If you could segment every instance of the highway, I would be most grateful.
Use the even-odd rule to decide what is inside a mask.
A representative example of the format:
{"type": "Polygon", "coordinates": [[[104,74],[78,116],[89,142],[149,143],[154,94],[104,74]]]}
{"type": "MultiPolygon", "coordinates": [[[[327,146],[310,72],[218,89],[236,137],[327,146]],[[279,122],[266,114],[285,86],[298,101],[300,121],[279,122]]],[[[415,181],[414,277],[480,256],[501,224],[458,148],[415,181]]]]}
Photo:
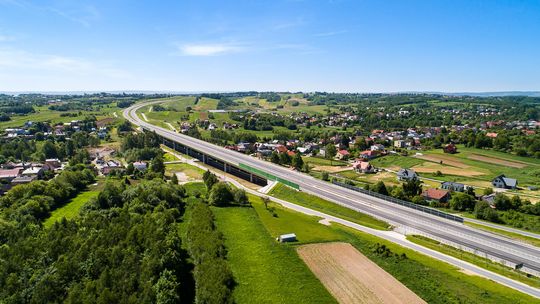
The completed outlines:
{"type": "MultiPolygon", "coordinates": [[[[355,210],[368,214],[387,221],[393,225],[405,228],[406,230],[415,232],[454,244],[461,247],[466,247],[491,256],[508,261],[515,264],[521,264],[534,272],[540,273],[540,248],[480,230],[401,206],[316,179],[308,175],[243,154],[233,151],[181,134],[155,126],[143,120],[136,115],[136,110],[151,103],[140,103],[123,110],[124,117],[134,124],[156,132],[159,135],[234,165],[242,163],[298,184],[301,190],[355,210]]],[[[153,101],[157,103],[162,101],[153,101]]]]}

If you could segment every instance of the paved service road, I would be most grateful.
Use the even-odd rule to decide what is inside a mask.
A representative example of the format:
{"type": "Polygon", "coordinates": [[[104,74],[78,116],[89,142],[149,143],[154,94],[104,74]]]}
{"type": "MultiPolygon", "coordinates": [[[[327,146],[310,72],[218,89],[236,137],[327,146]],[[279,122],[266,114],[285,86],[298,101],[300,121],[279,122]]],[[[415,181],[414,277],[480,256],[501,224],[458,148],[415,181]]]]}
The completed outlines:
{"type": "MultiPolygon", "coordinates": [[[[131,122],[148,130],[154,131],[159,135],[234,165],[242,163],[298,184],[301,190],[361,212],[366,213],[387,221],[394,225],[404,227],[409,231],[414,231],[461,246],[471,248],[479,252],[517,264],[523,263],[524,267],[540,273],[540,248],[513,240],[438,217],[394,204],[386,201],[328,183],[305,174],[233,151],[181,134],[155,126],[143,120],[135,114],[138,109],[151,103],[143,103],[132,106],[124,110],[123,115],[131,122]]],[[[162,101],[153,101],[157,103],[162,101]]]]}

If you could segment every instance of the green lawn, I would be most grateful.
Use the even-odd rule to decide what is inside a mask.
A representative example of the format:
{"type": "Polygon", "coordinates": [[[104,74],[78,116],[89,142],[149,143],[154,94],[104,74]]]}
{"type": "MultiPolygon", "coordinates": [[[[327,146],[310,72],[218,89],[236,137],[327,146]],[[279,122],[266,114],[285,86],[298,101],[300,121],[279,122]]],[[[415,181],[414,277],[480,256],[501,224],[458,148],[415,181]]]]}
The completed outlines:
{"type": "Polygon", "coordinates": [[[443,244],[439,242],[422,236],[414,235],[409,235],[407,239],[422,246],[426,247],[471,263],[475,265],[507,277],[521,282],[533,287],[540,288],[540,278],[534,277],[528,277],[525,273],[515,270],[514,269],[492,261],[488,259],[480,257],[474,254],[443,244]]]}
{"type": "Polygon", "coordinates": [[[166,171],[166,173],[171,174],[175,172],[182,172],[192,179],[200,180],[205,171],[200,168],[194,166],[186,163],[176,163],[172,164],[167,164],[165,165],[166,171]]]}
{"type": "Polygon", "coordinates": [[[344,161],[328,159],[319,157],[303,157],[303,162],[311,164],[309,165],[322,166],[344,166],[348,165],[348,163],[344,161]]]}
{"type": "Polygon", "coordinates": [[[226,247],[228,251],[227,259],[235,278],[236,284],[233,294],[236,303],[337,303],[297,255],[295,247],[287,244],[279,244],[268,234],[254,209],[249,207],[212,208],[215,215],[217,228],[224,234],[226,247]]]}
{"type": "Polygon", "coordinates": [[[165,162],[173,161],[177,161],[179,160],[176,156],[171,153],[166,152],[163,157],[165,162]]]}
{"type": "Polygon", "coordinates": [[[193,108],[197,111],[204,111],[213,110],[217,108],[217,103],[218,105],[219,100],[210,98],[202,97],[199,101],[193,108]]]}
{"type": "Polygon", "coordinates": [[[387,230],[390,225],[383,221],[374,218],[370,216],[353,210],[336,204],[312,195],[299,191],[297,191],[280,183],[273,188],[269,194],[270,195],[283,200],[294,203],[342,218],[371,228],[382,230],[387,230]]]}
{"type": "Polygon", "coordinates": [[[43,224],[45,228],[52,226],[55,222],[63,218],[72,219],[78,216],[80,208],[87,202],[92,198],[96,197],[101,191],[86,191],[82,192],[65,205],[53,211],[52,211],[51,215],[43,224]]]}

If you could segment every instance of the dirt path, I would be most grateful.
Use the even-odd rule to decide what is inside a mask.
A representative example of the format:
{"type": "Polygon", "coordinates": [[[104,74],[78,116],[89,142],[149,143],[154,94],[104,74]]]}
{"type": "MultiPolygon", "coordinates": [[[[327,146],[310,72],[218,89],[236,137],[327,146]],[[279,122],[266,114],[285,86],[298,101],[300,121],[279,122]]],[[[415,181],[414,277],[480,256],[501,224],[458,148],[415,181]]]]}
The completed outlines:
{"type": "Polygon", "coordinates": [[[143,118],[144,118],[144,120],[148,122],[148,120],[145,114],[143,113],[141,113],[143,118]]]}
{"type": "Polygon", "coordinates": [[[300,246],[298,250],[299,255],[313,272],[336,299],[340,303],[352,304],[369,303],[426,303],[409,289],[381,268],[359,252],[351,245],[347,243],[325,243],[321,244],[312,244],[300,246]]]}
{"type": "Polygon", "coordinates": [[[314,166],[312,169],[312,170],[317,171],[325,171],[330,173],[334,173],[339,172],[352,170],[353,169],[352,166],[326,166],[320,165],[318,166],[314,166]]]}
{"type": "Polygon", "coordinates": [[[480,161],[497,165],[501,165],[514,168],[523,168],[527,166],[527,164],[519,162],[511,161],[506,160],[498,158],[484,156],[476,154],[470,154],[468,157],[469,159],[476,160],[480,161]]]}
{"type": "Polygon", "coordinates": [[[470,166],[465,164],[454,157],[445,155],[418,155],[413,157],[417,158],[434,162],[443,164],[460,168],[469,168],[470,166]]]}

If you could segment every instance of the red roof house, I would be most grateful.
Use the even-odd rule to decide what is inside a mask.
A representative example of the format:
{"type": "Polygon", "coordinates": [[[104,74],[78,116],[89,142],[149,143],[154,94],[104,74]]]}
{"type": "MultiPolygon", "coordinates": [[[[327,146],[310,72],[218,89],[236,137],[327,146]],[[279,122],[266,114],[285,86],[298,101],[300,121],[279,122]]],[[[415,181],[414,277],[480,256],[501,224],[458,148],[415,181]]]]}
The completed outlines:
{"type": "Polygon", "coordinates": [[[428,201],[435,201],[443,203],[449,202],[448,201],[450,197],[450,192],[446,190],[432,188],[428,188],[422,192],[422,196],[428,201]]]}

